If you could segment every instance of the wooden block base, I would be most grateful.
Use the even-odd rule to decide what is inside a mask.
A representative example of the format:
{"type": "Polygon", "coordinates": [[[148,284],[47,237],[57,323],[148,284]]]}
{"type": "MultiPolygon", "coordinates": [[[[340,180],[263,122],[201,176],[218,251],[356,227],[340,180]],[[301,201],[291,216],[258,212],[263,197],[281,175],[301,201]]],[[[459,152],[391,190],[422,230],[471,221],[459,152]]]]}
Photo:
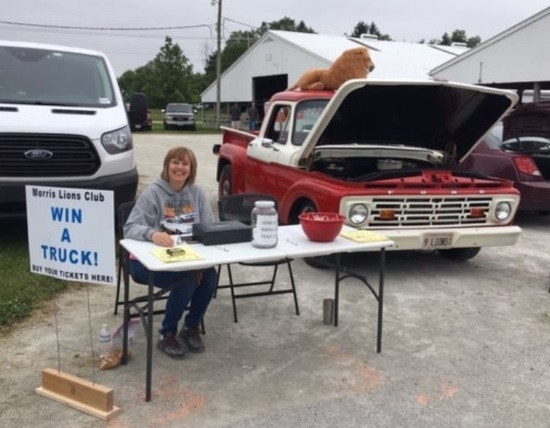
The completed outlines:
{"type": "Polygon", "coordinates": [[[42,386],[36,389],[36,393],[62,403],[96,417],[106,420],[118,413],[121,409],[113,404],[113,392],[111,388],[108,388],[53,369],[44,369],[42,373],[42,386]]]}

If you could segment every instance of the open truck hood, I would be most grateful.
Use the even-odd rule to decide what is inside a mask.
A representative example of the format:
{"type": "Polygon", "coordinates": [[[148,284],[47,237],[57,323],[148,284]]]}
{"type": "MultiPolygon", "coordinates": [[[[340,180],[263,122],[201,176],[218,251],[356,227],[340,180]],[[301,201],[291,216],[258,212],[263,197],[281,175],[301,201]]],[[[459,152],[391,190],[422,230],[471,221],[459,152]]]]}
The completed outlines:
{"type": "Polygon", "coordinates": [[[430,80],[387,80],[355,79],[347,82],[337,91],[323,112],[304,144],[301,159],[306,160],[313,152],[324,151],[323,146],[329,151],[338,147],[360,150],[361,146],[375,146],[420,148],[441,153],[445,158],[459,162],[470,152],[483,135],[513,107],[519,98],[515,92],[459,83],[430,80]]]}

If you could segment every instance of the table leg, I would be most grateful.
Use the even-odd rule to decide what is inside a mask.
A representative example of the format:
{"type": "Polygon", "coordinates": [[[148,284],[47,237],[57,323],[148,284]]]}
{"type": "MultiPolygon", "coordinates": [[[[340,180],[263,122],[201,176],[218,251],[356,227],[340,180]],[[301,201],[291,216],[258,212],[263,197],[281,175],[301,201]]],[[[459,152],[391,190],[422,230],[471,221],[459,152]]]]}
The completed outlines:
{"type": "Polygon", "coordinates": [[[335,256],[335,285],[334,308],[334,326],[338,326],[338,318],[339,298],[339,294],[340,274],[340,270],[341,256],[338,252],[335,256]]]}
{"type": "MultiPolygon", "coordinates": [[[[128,306],[129,298],[129,269],[127,265],[123,270],[124,296],[123,319],[123,336],[122,347],[123,345],[121,364],[127,364],[128,358],[128,333],[130,318],[129,310],[128,306]]],[[[119,262],[122,263],[122,261],[119,262]]]]}
{"type": "Polygon", "coordinates": [[[383,309],[384,287],[384,282],[385,260],[385,248],[381,248],[380,253],[379,279],[378,302],[377,340],[377,353],[381,353],[382,345],[382,337],[383,315],[383,309]]]}
{"type": "Polygon", "coordinates": [[[148,287],[147,320],[147,328],[146,332],[147,338],[147,351],[146,374],[146,400],[147,402],[151,401],[152,368],[152,360],[153,338],[153,310],[154,278],[154,271],[149,271],[148,287]]]}
{"type": "Polygon", "coordinates": [[[365,276],[353,272],[347,271],[344,268],[342,275],[340,269],[341,261],[340,254],[335,254],[335,284],[334,307],[334,326],[338,326],[339,296],[339,286],[341,281],[350,277],[357,279],[367,286],[375,298],[378,302],[377,327],[377,331],[376,352],[381,354],[382,344],[383,309],[384,287],[385,257],[385,248],[380,248],[379,279],[378,292],[376,292],[365,276]]]}

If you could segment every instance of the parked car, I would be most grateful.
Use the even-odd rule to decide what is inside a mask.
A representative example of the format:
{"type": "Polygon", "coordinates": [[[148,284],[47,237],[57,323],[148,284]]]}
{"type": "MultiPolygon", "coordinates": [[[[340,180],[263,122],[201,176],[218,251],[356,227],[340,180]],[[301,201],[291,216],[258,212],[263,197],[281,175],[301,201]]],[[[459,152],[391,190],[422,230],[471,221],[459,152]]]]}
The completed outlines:
{"type": "Polygon", "coordinates": [[[175,128],[178,129],[185,129],[196,130],[196,125],[195,116],[192,104],[182,103],[169,103],[163,111],[164,115],[163,123],[166,130],[175,128]]]}
{"type": "Polygon", "coordinates": [[[147,110],[147,114],[145,120],[140,124],[136,124],[136,130],[151,131],[152,129],[152,115],[150,110],[147,110]]]}
{"type": "Polygon", "coordinates": [[[147,110],[145,119],[140,123],[131,123],[131,130],[134,131],[151,131],[152,129],[152,115],[150,110],[147,110]]]}
{"type": "Polygon", "coordinates": [[[493,128],[474,149],[462,163],[464,168],[484,173],[491,176],[508,179],[512,181],[521,194],[519,210],[546,213],[550,213],[550,139],[538,136],[522,136],[509,138],[503,141],[503,124],[501,123],[493,128]]]}
{"type": "Polygon", "coordinates": [[[143,93],[134,93],[131,102],[126,104],[126,109],[131,130],[134,131],[139,130],[148,131],[152,130],[152,116],[150,111],[147,106],[147,96],[143,93]]]}

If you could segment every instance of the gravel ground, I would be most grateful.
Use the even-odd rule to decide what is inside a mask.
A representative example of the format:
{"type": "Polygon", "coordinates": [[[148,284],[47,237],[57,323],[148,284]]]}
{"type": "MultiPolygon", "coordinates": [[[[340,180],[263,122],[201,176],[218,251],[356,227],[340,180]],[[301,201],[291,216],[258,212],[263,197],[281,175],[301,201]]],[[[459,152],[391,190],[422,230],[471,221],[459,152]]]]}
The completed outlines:
{"type": "MultiPolygon", "coordinates": [[[[387,259],[383,349],[381,355],[375,352],[376,303],[364,285],[349,280],[343,285],[339,327],[335,328],[322,323],[322,300],[332,296],[333,273],[314,269],[297,259],[294,264],[302,315],[296,317],[291,296],[239,301],[239,323],[233,323],[229,292],[221,289],[206,315],[206,353],[176,362],[154,350],[153,400],[145,404],[145,340],[140,328],[129,365],[101,372],[91,357],[90,336],[94,339],[102,323],[108,323],[113,329],[121,323],[121,315],[113,316],[114,288],[86,284],[60,296],[0,339],[0,427],[182,427],[412,427],[548,427],[550,422],[550,298],[549,289],[550,217],[524,215],[517,219],[524,232],[516,246],[483,249],[477,257],[466,263],[453,263],[430,252],[389,252],[387,259]],[[106,422],[39,395],[34,391],[41,383],[41,370],[50,367],[112,388],[121,413],[106,422]]],[[[166,149],[180,143],[194,149],[200,162],[198,183],[208,191],[214,206],[216,198],[215,165],[212,144],[220,141],[220,136],[180,134],[170,135],[136,134],[136,151],[142,186],[158,175],[166,149]]],[[[361,254],[346,258],[347,265],[376,279],[377,255],[361,254]]],[[[261,271],[239,270],[243,278],[261,276],[261,271]]]]}

